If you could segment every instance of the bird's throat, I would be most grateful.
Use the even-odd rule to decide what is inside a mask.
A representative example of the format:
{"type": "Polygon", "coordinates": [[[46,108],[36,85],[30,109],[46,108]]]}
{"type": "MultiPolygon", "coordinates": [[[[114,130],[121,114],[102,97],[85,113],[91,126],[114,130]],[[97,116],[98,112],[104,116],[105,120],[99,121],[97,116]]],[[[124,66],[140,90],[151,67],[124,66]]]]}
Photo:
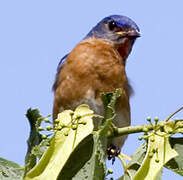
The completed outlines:
{"type": "Polygon", "coordinates": [[[118,51],[120,54],[123,60],[124,65],[126,62],[126,60],[130,53],[132,49],[132,47],[134,43],[135,40],[133,39],[125,38],[122,44],[119,45],[117,49],[118,49],[118,51]]]}

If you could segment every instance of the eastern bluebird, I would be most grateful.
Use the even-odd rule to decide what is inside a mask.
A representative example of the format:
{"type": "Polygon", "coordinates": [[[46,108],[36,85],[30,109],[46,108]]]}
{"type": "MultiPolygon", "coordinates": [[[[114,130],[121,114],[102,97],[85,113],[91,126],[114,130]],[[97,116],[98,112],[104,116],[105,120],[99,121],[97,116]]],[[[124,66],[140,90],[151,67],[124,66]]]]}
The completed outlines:
{"type": "MultiPolygon", "coordinates": [[[[97,114],[103,115],[103,105],[100,96],[101,92],[114,92],[117,88],[121,88],[123,91],[123,95],[118,100],[116,106],[116,112],[117,114],[113,122],[115,126],[119,127],[130,126],[130,108],[129,104],[130,88],[126,74],[125,69],[126,60],[131,51],[133,45],[136,39],[140,35],[138,26],[129,18],[121,15],[113,15],[105,18],[98,23],[86,36],[81,42],[79,42],[71,52],[62,58],[58,66],[56,77],[53,87],[54,93],[53,119],[57,118],[58,113],[66,109],[74,109],[81,104],[88,104],[95,112],[97,114]]],[[[122,147],[127,136],[123,136],[109,140],[109,143],[118,149],[122,147]]]]}

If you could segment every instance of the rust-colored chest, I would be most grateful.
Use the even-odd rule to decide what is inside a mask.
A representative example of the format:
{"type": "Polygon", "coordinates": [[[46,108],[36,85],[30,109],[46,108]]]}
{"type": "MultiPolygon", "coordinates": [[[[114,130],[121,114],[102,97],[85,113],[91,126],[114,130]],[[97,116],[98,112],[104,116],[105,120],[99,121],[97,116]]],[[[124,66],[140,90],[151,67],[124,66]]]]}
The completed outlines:
{"type": "Polygon", "coordinates": [[[124,61],[116,48],[110,43],[104,40],[92,38],[88,38],[77,45],[71,52],[68,56],[66,60],[58,74],[57,81],[57,86],[55,90],[54,110],[54,114],[57,114],[60,109],[72,108],[75,101],[76,102],[82,102],[82,99],[92,98],[96,100],[96,103],[101,101],[99,97],[101,92],[109,92],[113,91],[117,88],[122,88],[124,92],[123,96],[120,101],[121,106],[125,106],[129,107],[128,98],[129,100],[128,83],[125,71],[125,65],[124,61]]]}

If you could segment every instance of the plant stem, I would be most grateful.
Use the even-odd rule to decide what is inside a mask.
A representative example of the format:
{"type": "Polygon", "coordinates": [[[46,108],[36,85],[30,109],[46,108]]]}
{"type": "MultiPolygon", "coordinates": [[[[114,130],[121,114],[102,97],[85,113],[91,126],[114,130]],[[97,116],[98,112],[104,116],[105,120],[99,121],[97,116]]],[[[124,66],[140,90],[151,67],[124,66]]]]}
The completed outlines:
{"type": "Polygon", "coordinates": [[[110,137],[116,136],[115,137],[124,135],[129,134],[142,132],[146,132],[148,128],[148,130],[153,130],[154,124],[147,124],[145,125],[135,126],[131,126],[120,128],[116,128],[116,126],[113,130],[113,132],[109,132],[108,135],[110,137]]]}
{"type": "Polygon", "coordinates": [[[169,116],[168,117],[165,121],[171,120],[169,119],[172,117],[177,113],[182,110],[183,110],[183,106],[177,110],[169,116]]]}

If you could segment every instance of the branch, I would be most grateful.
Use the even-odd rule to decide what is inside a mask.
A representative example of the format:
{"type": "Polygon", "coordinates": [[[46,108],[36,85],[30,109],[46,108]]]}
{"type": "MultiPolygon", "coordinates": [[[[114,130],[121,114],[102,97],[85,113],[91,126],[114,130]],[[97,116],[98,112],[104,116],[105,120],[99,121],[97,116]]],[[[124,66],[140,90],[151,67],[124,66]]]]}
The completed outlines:
{"type": "Polygon", "coordinates": [[[183,106],[181,107],[169,116],[168,117],[165,121],[169,121],[170,119],[171,118],[176,114],[182,110],[183,110],[183,106]]]}
{"type": "Polygon", "coordinates": [[[159,119],[155,119],[155,123],[146,124],[137,126],[130,126],[121,128],[113,127],[113,130],[108,132],[108,137],[116,137],[128,134],[138,133],[143,132],[147,132],[153,130],[158,131],[156,130],[160,130],[162,132],[166,132],[168,134],[183,133],[183,120],[179,120],[177,119],[169,121],[161,121],[157,122],[158,120],[159,119]]]}
{"type": "Polygon", "coordinates": [[[144,124],[146,125],[133,126],[129,126],[121,128],[114,127],[113,132],[109,132],[108,136],[111,137],[115,136],[115,137],[124,135],[129,134],[144,132],[147,132],[149,130],[153,130],[153,128],[155,124],[144,124]]]}
{"type": "MultiPolygon", "coordinates": [[[[163,121],[159,121],[159,117],[155,117],[154,121],[155,123],[153,124],[150,117],[147,118],[147,120],[149,123],[150,124],[146,124],[137,126],[131,126],[120,128],[115,127],[113,123],[112,125],[112,129],[108,132],[108,137],[115,137],[124,135],[129,134],[143,132],[147,132],[152,130],[156,131],[155,132],[159,130],[168,134],[183,133],[183,121],[177,119],[175,120],[170,120],[173,116],[182,110],[183,110],[183,107],[180,108],[170,115],[169,115],[167,119],[163,121]]],[[[111,124],[115,117],[115,106],[116,102],[119,97],[124,95],[124,90],[120,89],[116,89],[116,91],[112,93],[103,93],[101,94],[101,98],[103,102],[104,106],[104,117],[102,121],[101,126],[108,122],[111,124]]]]}

